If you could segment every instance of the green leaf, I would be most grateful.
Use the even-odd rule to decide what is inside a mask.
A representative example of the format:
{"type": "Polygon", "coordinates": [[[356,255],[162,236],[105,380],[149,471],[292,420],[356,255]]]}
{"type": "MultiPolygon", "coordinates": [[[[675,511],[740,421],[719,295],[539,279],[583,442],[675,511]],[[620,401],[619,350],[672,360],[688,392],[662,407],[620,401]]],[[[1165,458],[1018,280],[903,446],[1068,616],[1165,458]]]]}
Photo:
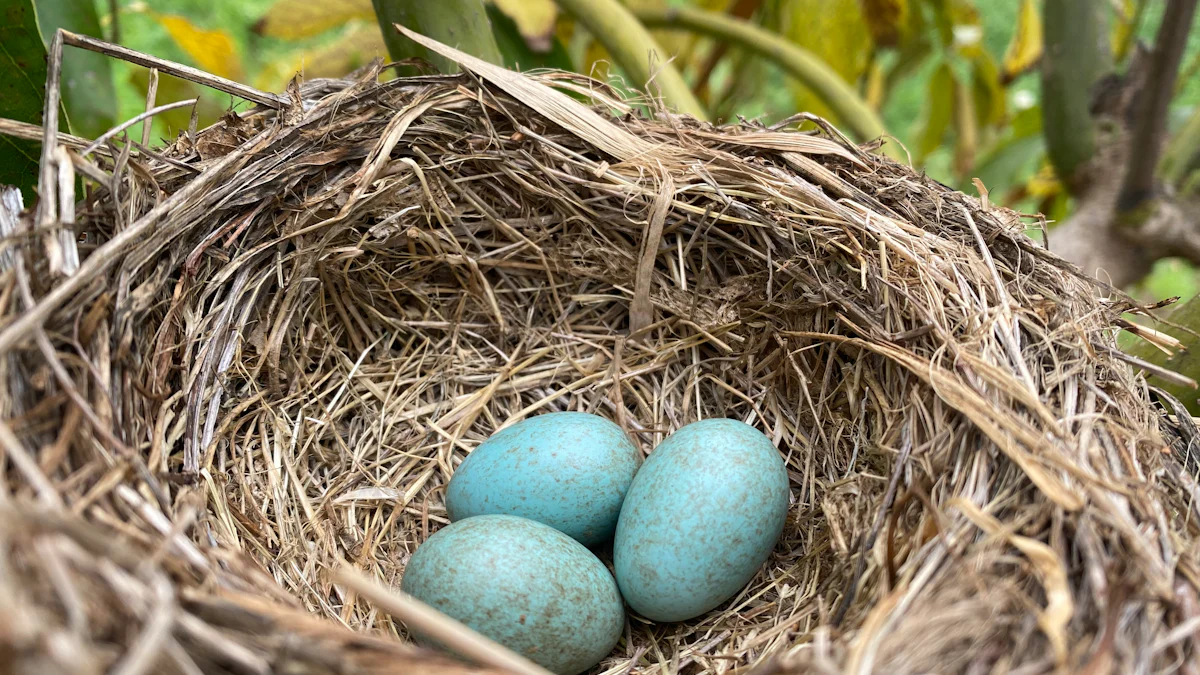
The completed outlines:
{"type": "Polygon", "coordinates": [[[948,63],[942,62],[932,76],[928,88],[928,97],[923,110],[922,119],[917,134],[917,158],[918,162],[941,145],[945,133],[951,124],[955,107],[955,77],[953,71],[948,63]]]}
{"type": "Polygon", "coordinates": [[[559,39],[552,32],[549,36],[550,46],[549,51],[542,53],[533,51],[519,29],[515,21],[494,4],[489,3],[486,8],[496,42],[503,57],[505,67],[516,70],[530,70],[536,68],[554,68],[571,71],[573,67],[569,54],[559,39]]]}
{"type": "MultiPolygon", "coordinates": [[[[789,15],[784,24],[789,40],[815,54],[845,81],[853,86],[866,71],[871,49],[871,37],[857,0],[792,0],[786,4],[789,15]]],[[[796,110],[809,112],[838,121],[828,106],[806,86],[792,84],[796,110]]]]}
{"type": "Polygon", "coordinates": [[[995,147],[977,163],[973,173],[990,189],[1002,190],[1024,184],[1036,173],[1045,151],[1045,143],[1039,135],[1026,137],[1012,137],[995,147]]]}
{"type": "MultiPolygon", "coordinates": [[[[45,47],[39,34],[35,10],[30,0],[0,0],[0,117],[41,125],[47,68],[45,47]]],[[[32,205],[37,184],[40,151],[38,143],[0,135],[0,184],[14,185],[21,188],[26,205],[32,205]]]]}
{"type": "Polygon", "coordinates": [[[1027,137],[1036,135],[1041,137],[1042,129],[1042,112],[1040,106],[1033,106],[1019,111],[1013,117],[1009,127],[1014,137],[1019,138],[1027,137]]]}
{"type": "Polygon", "coordinates": [[[977,126],[981,128],[1000,123],[1004,118],[1006,110],[1005,91],[1000,81],[1000,76],[994,60],[985,51],[971,61],[972,91],[975,109],[977,126]]]}
{"type": "MultiPolygon", "coordinates": [[[[81,49],[64,48],[61,93],[70,128],[77,134],[91,138],[99,136],[116,124],[117,103],[110,57],[81,49]]],[[[61,28],[77,33],[99,38],[103,37],[95,4],[92,0],[35,0],[36,11],[43,42],[48,47],[57,29],[61,28]]]]}
{"type": "Polygon", "coordinates": [[[895,63],[887,73],[886,89],[891,90],[899,81],[922,65],[933,49],[932,30],[921,7],[915,6],[908,12],[906,25],[902,33],[895,63]]]}
{"type": "Polygon", "coordinates": [[[1183,258],[1162,258],[1154,263],[1152,270],[1138,285],[1142,291],[1141,296],[1151,300],[1156,300],[1173,297],[1191,298],[1196,296],[1200,289],[1195,268],[1183,258]]]}

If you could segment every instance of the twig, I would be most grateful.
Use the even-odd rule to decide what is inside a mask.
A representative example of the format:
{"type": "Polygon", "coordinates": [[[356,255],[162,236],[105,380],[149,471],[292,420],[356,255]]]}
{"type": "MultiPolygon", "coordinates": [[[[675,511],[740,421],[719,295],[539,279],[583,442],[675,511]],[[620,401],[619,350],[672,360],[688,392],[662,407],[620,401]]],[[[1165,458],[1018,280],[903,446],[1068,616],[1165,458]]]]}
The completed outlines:
{"type": "MultiPolygon", "coordinates": [[[[63,33],[61,29],[55,34],[48,51],[48,72],[46,84],[46,94],[43,111],[43,132],[38,185],[39,200],[35,220],[38,229],[49,228],[57,219],[55,182],[57,178],[53,158],[54,151],[58,146],[57,137],[59,120],[60,88],[62,61],[63,33]]],[[[49,261],[61,260],[61,253],[54,250],[58,242],[52,237],[47,237],[46,244],[49,261]]]]}
{"type": "MultiPolygon", "coordinates": [[[[128,128],[144,120],[162,112],[192,105],[196,103],[198,99],[193,98],[162,105],[145,111],[125,122],[110,129],[81,151],[80,155],[86,155],[92,152],[111,138],[128,128]]],[[[149,133],[144,130],[143,137],[149,133]]],[[[144,139],[143,144],[147,143],[144,139]]]]}
{"type": "Polygon", "coordinates": [[[57,146],[52,154],[57,181],[58,217],[54,231],[46,235],[55,238],[55,251],[60,257],[50,259],[51,273],[69,275],[75,273],[79,266],[79,256],[74,228],[75,218],[75,174],[73,160],[69,151],[65,146],[57,146]]]}
{"type": "Polygon", "coordinates": [[[1195,389],[1199,386],[1195,380],[1147,361],[1114,349],[1098,346],[1101,350],[1109,353],[1116,358],[1147,371],[1147,372],[1175,385],[1195,389]]]}
{"type": "Polygon", "coordinates": [[[335,581],[377,605],[380,609],[447,647],[481,664],[525,675],[550,675],[549,671],[406,594],[385,589],[353,568],[343,565],[335,574],[335,581]]]}
{"type": "MultiPolygon", "coordinates": [[[[265,92],[225,78],[210,74],[195,68],[149,55],[111,43],[60,29],[56,34],[56,41],[61,36],[62,43],[123,60],[191,81],[242,98],[276,109],[284,108],[290,103],[285,97],[265,92]]],[[[49,104],[50,89],[47,85],[47,104],[49,104]]]]}
{"type": "MultiPolygon", "coordinates": [[[[157,98],[157,92],[159,80],[159,72],[157,68],[152,68],[149,70],[146,100],[146,110],[149,111],[154,108],[157,98]]],[[[151,121],[143,125],[141,142],[142,146],[149,146],[152,127],[151,121]]]]}

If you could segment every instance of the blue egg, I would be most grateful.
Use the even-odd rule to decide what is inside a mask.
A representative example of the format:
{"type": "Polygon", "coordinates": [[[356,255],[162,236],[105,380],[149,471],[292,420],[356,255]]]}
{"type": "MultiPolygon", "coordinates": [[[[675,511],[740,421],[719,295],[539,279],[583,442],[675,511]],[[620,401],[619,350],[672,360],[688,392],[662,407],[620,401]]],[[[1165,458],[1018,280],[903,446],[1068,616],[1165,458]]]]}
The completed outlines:
{"type": "Polygon", "coordinates": [[[484,515],[463,520],[444,527],[419,546],[403,572],[401,590],[559,675],[574,675],[591,667],[610,653],[624,631],[624,610],[616,583],[604,564],[582,544],[550,527],[527,519],[503,515],[484,515]]]}
{"type": "Polygon", "coordinates": [[[668,437],[649,455],[626,496],[617,527],[613,551],[616,579],[627,604],[642,616],[657,621],[682,621],[703,614],[735,595],[756,574],[770,554],[783,529],[789,505],[789,479],[781,457],[768,438],[750,426],[732,419],[710,419],[687,425],[668,437]]]}
{"type": "Polygon", "coordinates": [[[535,416],[497,432],[477,447],[456,470],[446,490],[446,505],[451,522],[486,514],[507,514],[531,519],[551,526],[589,547],[601,544],[612,538],[623,501],[641,461],[641,454],[619,426],[599,416],[576,412],[561,412],[535,416]]]}

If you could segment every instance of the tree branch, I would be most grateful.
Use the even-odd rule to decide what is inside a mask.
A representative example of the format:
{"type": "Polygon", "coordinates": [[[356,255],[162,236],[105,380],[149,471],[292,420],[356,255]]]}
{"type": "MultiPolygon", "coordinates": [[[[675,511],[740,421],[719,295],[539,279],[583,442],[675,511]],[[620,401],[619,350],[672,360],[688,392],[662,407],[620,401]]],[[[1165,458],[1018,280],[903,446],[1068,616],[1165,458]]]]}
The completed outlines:
{"type": "Polygon", "coordinates": [[[726,15],[685,6],[666,8],[650,8],[635,10],[634,15],[649,27],[684,29],[723,41],[773,61],[815,93],[860,140],[870,140],[882,136],[885,132],[883,124],[875,113],[850,85],[818,57],[780,36],[746,21],[739,20],[726,15]]]}
{"type": "Polygon", "coordinates": [[[1160,172],[1163,180],[1178,189],[1183,187],[1191,173],[1200,169],[1200,106],[1197,106],[1187,121],[1164,150],[1164,154],[1160,166],[1160,172]]]}
{"type": "Polygon", "coordinates": [[[1094,153],[1095,148],[1090,107],[1092,88],[1099,77],[1111,69],[1111,57],[1108,46],[1108,3],[1094,0],[1046,0],[1043,10],[1045,45],[1041,66],[1043,128],[1049,157],[1056,172],[1072,193],[1078,193],[1082,187],[1077,179],[1077,171],[1094,153]]]}
{"type": "Polygon", "coordinates": [[[1126,214],[1137,209],[1155,193],[1157,163],[1162,146],[1169,104],[1174,94],[1175,82],[1198,0],[1169,0],[1158,32],[1145,85],[1142,90],[1141,103],[1130,147],[1130,154],[1117,204],[1119,212],[1126,214]]]}
{"type": "MultiPolygon", "coordinates": [[[[718,41],[704,61],[697,76],[693,91],[698,98],[707,99],[709,91],[709,81],[714,70],[726,53],[730,45],[727,41],[718,41]]],[[[748,20],[761,4],[761,0],[737,0],[728,12],[729,16],[741,19],[748,20]]]]}
{"type": "Polygon", "coordinates": [[[706,112],[674,66],[665,57],[665,53],[642,24],[617,0],[557,0],[559,6],[582,24],[604,47],[631,80],[631,84],[642,90],[652,78],[664,101],[679,111],[703,120],[708,118],[706,112]],[[651,58],[657,58],[655,71],[651,72],[651,58]]]}

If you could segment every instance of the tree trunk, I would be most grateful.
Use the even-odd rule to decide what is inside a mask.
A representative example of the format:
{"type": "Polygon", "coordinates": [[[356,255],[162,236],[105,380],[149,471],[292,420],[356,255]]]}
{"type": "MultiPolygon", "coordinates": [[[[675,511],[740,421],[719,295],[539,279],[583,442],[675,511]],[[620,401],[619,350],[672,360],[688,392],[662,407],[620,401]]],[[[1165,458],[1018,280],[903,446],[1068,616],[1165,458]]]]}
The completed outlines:
{"type": "Polygon", "coordinates": [[[389,54],[395,60],[417,57],[427,60],[444,73],[458,72],[457,64],[435,54],[398,34],[392,24],[396,23],[491,63],[503,65],[503,60],[494,38],[483,0],[372,0],[389,54]]]}
{"type": "Polygon", "coordinates": [[[1045,44],[1041,66],[1042,104],[1043,125],[1048,154],[1057,173],[1074,195],[1079,182],[1077,175],[1081,167],[1093,156],[1095,147],[1090,109],[1093,87],[1101,76],[1111,71],[1111,57],[1108,45],[1108,3],[1091,0],[1046,0],[1043,11],[1045,44]]]}

